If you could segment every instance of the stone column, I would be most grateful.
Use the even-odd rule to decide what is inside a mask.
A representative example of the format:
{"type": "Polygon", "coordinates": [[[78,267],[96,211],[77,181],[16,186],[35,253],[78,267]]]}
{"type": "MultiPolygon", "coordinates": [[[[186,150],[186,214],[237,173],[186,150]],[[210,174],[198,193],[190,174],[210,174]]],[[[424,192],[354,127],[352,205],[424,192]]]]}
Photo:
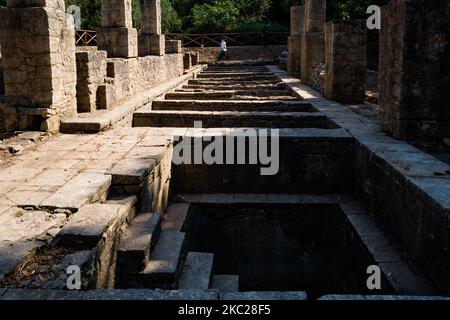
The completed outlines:
{"type": "Polygon", "coordinates": [[[64,117],[71,117],[76,115],[76,80],[75,34],[73,17],[65,12],[65,5],[64,0],[45,0],[38,1],[14,0],[8,0],[5,8],[0,8],[0,42],[2,53],[2,62],[4,70],[5,95],[0,102],[0,107],[4,114],[3,129],[55,131],[59,129],[60,119],[64,117]]]}
{"type": "Polygon", "coordinates": [[[326,0],[305,0],[304,15],[304,22],[301,53],[302,60],[301,61],[301,78],[304,83],[310,83],[311,77],[314,67],[321,63],[324,63],[325,58],[324,55],[325,49],[324,28],[326,21],[326,0]]]}
{"type": "Polygon", "coordinates": [[[326,23],[325,34],[325,58],[326,70],[324,88],[324,93],[327,98],[336,101],[344,103],[356,103],[363,102],[365,98],[365,84],[367,64],[367,29],[363,20],[342,21],[338,20],[326,23]]]}
{"type": "Polygon", "coordinates": [[[435,0],[431,1],[419,0],[391,0],[389,4],[382,9],[382,28],[380,32],[379,83],[379,102],[381,109],[380,116],[383,128],[395,138],[399,139],[412,140],[419,138],[437,140],[450,137],[450,110],[449,106],[450,96],[450,48],[449,44],[450,4],[449,0],[435,0]]]}
{"type": "Polygon", "coordinates": [[[139,56],[154,55],[160,55],[160,56],[165,54],[165,37],[161,33],[161,9],[160,0],[140,0],[141,16],[141,28],[139,36],[139,56]]]}
{"type": "Polygon", "coordinates": [[[131,0],[102,0],[101,12],[102,18],[101,28],[98,29],[97,40],[98,49],[107,51],[109,58],[128,58],[137,57],[138,53],[137,42],[137,30],[132,25],[132,11],[131,0]]]}
{"type": "Polygon", "coordinates": [[[288,61],[288,74],[295,76],[301,76],[301,42],[303,30],[304,20],[304,6],[292,6],[290,12],[290,36],[288,39],[288,50],[289,54],[288,61]]]}

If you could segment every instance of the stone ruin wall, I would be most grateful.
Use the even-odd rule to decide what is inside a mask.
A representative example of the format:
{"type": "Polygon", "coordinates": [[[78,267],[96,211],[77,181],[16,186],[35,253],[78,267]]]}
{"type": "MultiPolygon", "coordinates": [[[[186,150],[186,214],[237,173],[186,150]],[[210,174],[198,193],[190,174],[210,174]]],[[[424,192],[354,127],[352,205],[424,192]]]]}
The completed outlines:
{"type": "MultiPolygon", "coordinates": [[[[267,47],[259,46],[229,46],[228,49],[230,57],[230,60],[245,60],[274,61],[278,56],[279,58],[280,53],[287,50],[287,46],[283,45],[272,45],[267,47]]],[[[197,47],[182,48],[184,53],[191,52],[200,54],[200,63],[216,63],[220,52],[219,46],[216,47],[207,47],[203,48],[197,47]]]]}
{"type": "Polygon", "coordinates": [[[17,128],[21,130],[28,129],[51,131],[58,129],[60,118],[76,115],[76,77],[75,44],[73,40],[75,36],[73,17],[65,12],[65,5],[63,0],[34,1],[32,8],[28,1],[7,1],[7,8],[0,8],[0,41],[3,55],[4,81],[6,97],[1,101],[0,106],[4,114],[4,129],[17,128]]]}
{"type": "Polygon", "coordinates": [[[78,77],[77,90],[78,112],[91,112],[97,109],[108,109],[126,99],[182,75],[184,70],[183,69],[182,54],[168,54],[161,56],[153,56],[139,57],[127,59],[119,58],[107,58],[106,51],[86,50],[80,48],[77,54],[77,69],[78,77]]]}
{"type": "MultiPolygon", "coordinates": [[[[75,47],[75,33],[72,15],[65,12],[65,4],[63,0],[42,0],[30,2],[25,0],[8,0],[6,8],[0,9],[0,44],[2,45],[6,95],[0,98],[0,130],[29,130],[58,131],[61,119],[76,117],[78,112],[91,112],[97,109],[109,108],[128,98],[184,74],[180,41],[170,41],[165,55],[164,46],[154,49],[162,54],[138,57],[137,35],[131,25],[131,2],[127,0],[102,0],[102,26],[99,30],[99,38],[105,40],[98,50],[94,47],[75,47]]],[[[151,14],[143,17],[154,20],[153,14],[160,14],[159,10],[153,8],[151,14]]],[[[159,1],[145,1],[147,6],[159,6],[159,1]]],[[[142,23],[155,25],[154,21],[147,23],[142,23]]]]}

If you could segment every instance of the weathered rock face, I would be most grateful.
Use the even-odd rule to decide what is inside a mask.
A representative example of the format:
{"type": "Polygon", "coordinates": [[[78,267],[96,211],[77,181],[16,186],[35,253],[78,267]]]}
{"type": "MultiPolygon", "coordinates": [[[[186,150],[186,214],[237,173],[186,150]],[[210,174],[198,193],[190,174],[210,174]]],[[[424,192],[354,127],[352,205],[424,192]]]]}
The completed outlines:
{"type": "Polygon", "coordinates": [[[25,1],[7,1],[7,7],[0,9],[0,42],[2,46],[5,92],[7,99],[2,101],[0,105],[5,113],[4,129],[40,129],[44,131],[53,131],[59,129],[59,118],[73,116],[76,112],[76,82],[75,35],[72,15],[65,14],[65,3],[61,0],[29,2],[25,1]]]}
{"type": "Polygon", "coordinates": [[[363,102],[365,97],[365,83],[367,60],[367,36],[365,23],[361,20],[355,20],[351,21],[331,21],[326,25],[325,36],[325,58],[326,70],[324,88],[324,93],[327,98],[344,103],[354,103],[363,102]]]}
{"type": "Polygon", "coordinates": [[[326,0],[305,0],[304,27],[304,32],[302,36],[301,58],[302,56],[301,65],[301,77],[303,82],[309,84],[311,80],[311,75],[313,71],[313,68],[319,64],[324,62],[325,47],[324,28],[326,20],[326,0]]]}
{"type": "Polygon", "coordinates": [[[445,0],[428,1],[418,0],[405,1],[393,0],[382,9],[382,28],[380,35],[379,101],[381,107],[381,112],[380,116],[384,130],[397,139],[440,139],[450,136],[450,109],[447,104],[450,99],[449,81],[450,71],[449,23],[450,3],[445,0]]]}
{"type": "Polygon", "coordinates": [[[288,39],[288,49],[289,55],[288,60],[288,64],[287,68],[290,75],[300,76],[301,72],[301,45],[302,37],[304,22],[304,6],[292,6],[291,9],[291,21],[290,36],[288,39]]]}

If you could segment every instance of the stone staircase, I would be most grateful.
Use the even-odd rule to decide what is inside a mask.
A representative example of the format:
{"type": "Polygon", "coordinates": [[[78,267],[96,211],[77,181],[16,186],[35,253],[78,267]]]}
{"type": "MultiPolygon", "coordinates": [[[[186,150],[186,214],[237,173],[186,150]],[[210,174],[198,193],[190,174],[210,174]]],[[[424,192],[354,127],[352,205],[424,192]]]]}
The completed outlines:
{"type": "Polygon", "coordinates": [[[145,213],[137,216],[121,237],[117,253],[116,288],[121,289],[159,289],[172,290],[179,289],[183,290],[188,289],[204,290],[215,289],[225,292],[238,292],[238,276],[229,276],[213,275],[214,269],[214,254],[199,252],[187,252],[185,245],[185,235],[182,231],[189,209],[189,205],[185,203],[173,203],[163,216],[145,213]]]}
{"type": "Polygon", "coordinates": [[[203,128],[246,127],[279,128],[336,128],[322,113],[318,112],[311,104],[303,102],[301,98],[292,96],[290,89],[267,67],[255,66],[212,66],[198,74],[196,79],[189,80],[185,85],[166,94],[163,98],[155,100],[150,104],[134,113],[133,122],[133,127],[193,127],[195,121],[202,121],[203,128]]]}

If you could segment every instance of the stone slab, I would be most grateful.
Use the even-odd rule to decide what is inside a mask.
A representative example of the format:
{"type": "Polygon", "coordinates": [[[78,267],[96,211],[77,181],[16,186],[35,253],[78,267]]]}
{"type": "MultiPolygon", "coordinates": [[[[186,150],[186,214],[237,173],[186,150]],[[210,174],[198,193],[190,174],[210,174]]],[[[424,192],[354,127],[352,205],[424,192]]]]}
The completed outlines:
{"type": "Polygon", "coordinates": [[[233,292],[237,293],[239,290],[239,277],[235,275],[214,275],[212,278],[211,288],[218,290],[222,292],[233,292]]]}
{"type": "Polygon", "coordinates": [[[121,238],[117,254],[117,269],[121,272],[129,273],[140,272],[144,269],[149,257],[151,251],[154,247],[158,239],[161,228],[161,216],[157,214],[147,213],[137,215],[132,223],[124,232],[121,238]]]}
{"type": "Polygon", "coordinates": [[[279,292],[262,291],[258,292],[225,292],[221,293],[221,300],[228,300],[237,301],[248,300],[259,301],[257,300],[266,301],[300,301],[307,300],[307,293],[302,291],[293,291],[279,292]]]}
{"type": "Polygon", "coordinates": [[[213,266],[214,254],[210,253],[190,252],[188,254],[181,273],[179,281],[179,289],[200,289],[207,290],[209,287],[211,279],[213,266]]]}
{"type": "Polygon", "coordinates": [[[118,226],[126,221],[131,210],[126,206],[118,204],[90,204],[84,206],[70,218],[69,222],[65,225],[57,235],[56,241],[59,245],[69,247],[95,247],[107,230],[118,226]]]}
{"type": "Polygon", "coordinates": [[[86,204],[98,201],[105,197],[108,190],[111,184],[111,176],[92,172],[90,173],[81,173],[71,180],[54,194],[45,200],[41,205],[42,207],[51,209],[58,208],[65,208],[75,210],[86,204]]]}
{"type": "Polygon", "coordinates": [[[168,208],[165,214],[163,215],[162,230],[169,231],[169,230],[174,231],[182,231],[187,215],[189,211],[189,203],[185,203],[179,202],[181,203],[172,203],[168,208]]]}
{"type": "Polygon", "coordinates": [[[11,209],[0,214],[0,242],[7,241],[12,242],[29,241],[38,239],[52,229],[58,229],[62,227],[66,220],[66,216],[63,214],[52,214],[42,211],[29,211],[18,208],[11,208],[11,209]]]}

